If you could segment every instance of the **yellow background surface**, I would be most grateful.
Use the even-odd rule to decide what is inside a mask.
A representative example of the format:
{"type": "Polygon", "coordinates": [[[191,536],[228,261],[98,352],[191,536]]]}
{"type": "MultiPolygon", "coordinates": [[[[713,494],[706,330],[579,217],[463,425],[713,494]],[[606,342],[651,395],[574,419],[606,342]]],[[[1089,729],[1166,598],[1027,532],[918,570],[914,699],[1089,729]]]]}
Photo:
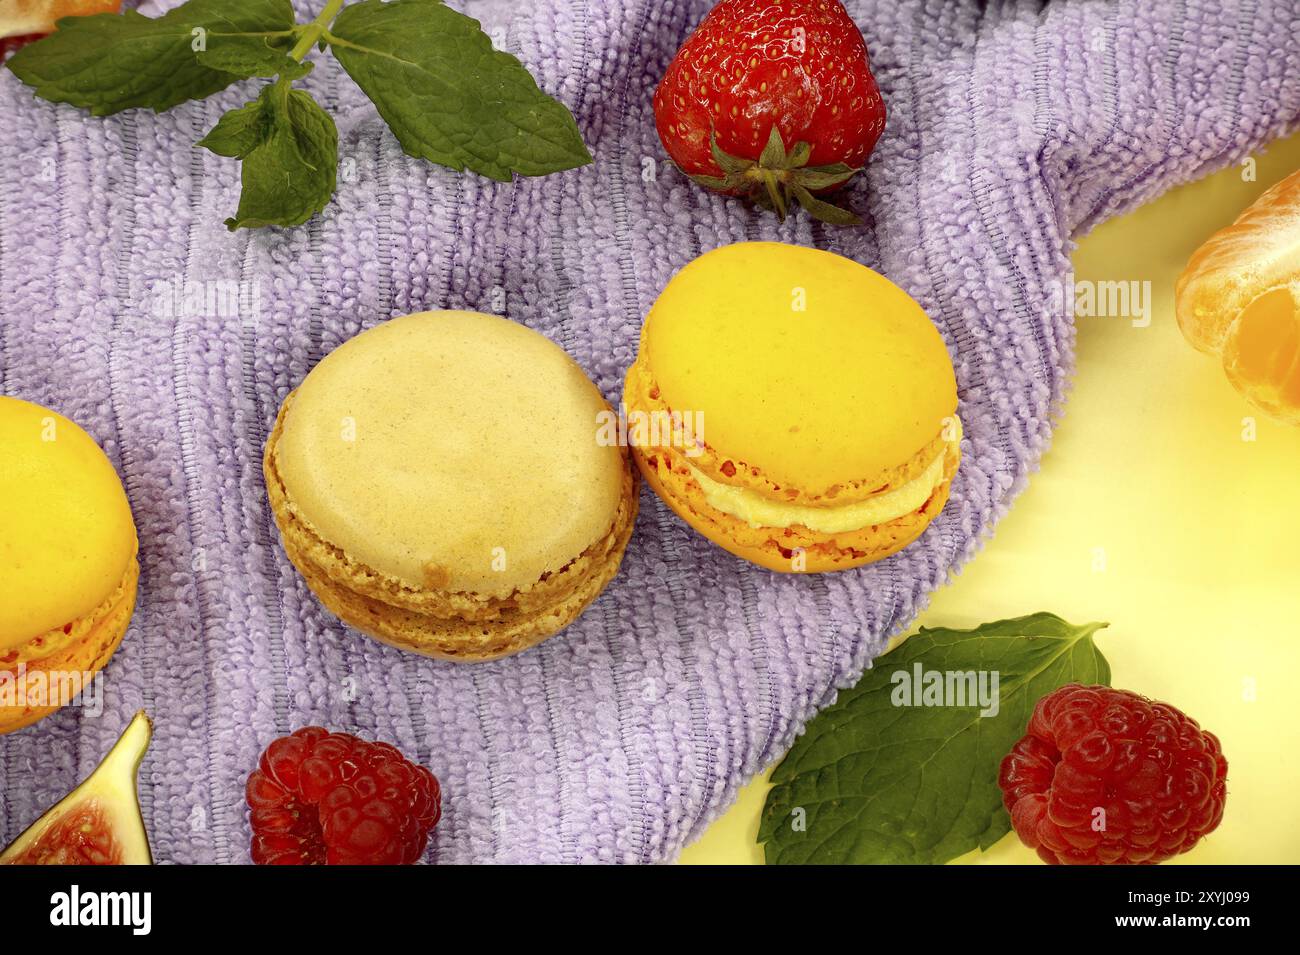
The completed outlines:
{"type": "MultiPolygon", "coordinates": [[[[1255,182],[1238,166],[1173,191],[1135,212],[1104,224],[1080,242],[1073,257],[1076,281],[1151,281],[1150,326],[1136,328],[1128,317],[1079,317],[1075,384],[1042,465],[991,539],[963,572],[935,594],[916,625],[962,627],[1047,609],[1073,622],[1110,621],[1096,641],[1112,665],[1112,684],[1176,705],[1220,737],[1229,762],[1228,797],[1222,826],[1179,861],[1191,863],[1300,863],[1300,694],[1294,684],[1300,674],[1300,431],[1273,423],[1256,412],[1229,384],[1218,361],[1195,351],[1182,337],[1172,311],[1175,280],[1194,249],[1274,182],[1300,167],[1300,135],[1274,144],[1256,157],[1255,182]],[[1245,440],[1246,418],[1255,418],[1255,441],[1245,440]]],[[[761,863],[764,855],[755,840],[768,785],[764,776],[743,789],[735,805],[680,856],[683,863],[761,863]]],[[[962,862],[1038,863],[1011,833],[986,853],[967,854],[962,862]]]]}

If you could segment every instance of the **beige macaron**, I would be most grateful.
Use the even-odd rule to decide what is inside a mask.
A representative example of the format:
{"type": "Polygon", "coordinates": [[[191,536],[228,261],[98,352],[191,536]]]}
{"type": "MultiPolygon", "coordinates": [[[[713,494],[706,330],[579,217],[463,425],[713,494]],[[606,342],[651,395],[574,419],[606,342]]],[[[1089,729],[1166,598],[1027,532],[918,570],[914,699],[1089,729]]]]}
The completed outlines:
{"type": "Polygon", "coordinates": [[[330,353],[284,401],[264,455],[264,469],[271,505],[288,555],[322,603],[346,623],[386,643],[433,657],[471,661],[499,658],[531,647],[569,625],[615,576],[632,531],[637,505],[637,483],[625,449],[599,440],[601,420],[612,412],[599,391],[565,352],[542,335],[501,317],[460,311],[437,311],[400,317],[364,332],[330,353]]]}

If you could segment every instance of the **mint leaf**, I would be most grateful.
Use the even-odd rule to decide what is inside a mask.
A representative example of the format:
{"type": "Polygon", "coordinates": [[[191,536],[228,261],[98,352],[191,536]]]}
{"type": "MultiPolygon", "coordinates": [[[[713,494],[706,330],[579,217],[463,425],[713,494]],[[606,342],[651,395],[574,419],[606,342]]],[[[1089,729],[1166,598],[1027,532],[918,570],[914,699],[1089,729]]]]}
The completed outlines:
{"type": "Polygon", "coordinates": [[[263,35],[218,36],[209,37],[207,49],[197,52],[196,57],[201,64],[242,78],[283,76],[288,79],[299,79],[311,71],[313,64],[296,61],[287,53],[292,37],[274,37],[263,35]]]}
{"type": "MultiPolygon", "coordinates": [[[[196,144],[224,157],[242,159],[265,142],[270,125],[266,104],[260,98],[241,107],[227,111],[219,120],[216,126],[211,130],[196,144]]],[[[272,87],[268,86],[260,96],[265,97],[272,87]]]]}
{"type": "Polygon", "coordinates": [[[225,221],[228,228],[299,225],[323,208],[331,198],[336,184],[337,154],[337,130],[331,117],[304,91],[291,89],[284,78],[265,87],[257,100],[224,114],[215,127],[197,144],[217,154],[242,160],[241,178],[242,190],[236,216],[225,221]]]}
{"type": "Polygon", "coordinates": [[[17,51],[6,65],[40,97],[90,110],[94,115],[106,115],[132,108],[148,107],[160,112],[187,100],[205,98],[240,78],[236,73],[201,62],[196,52],[203,46],[215,47],[223,37],[255,36],[291,37],[295,19],[289,0],[193,0],[153,20],[134,12],[62,18],[55,33],[17,51]]]}
{"type": "Polygon", "coordinates": [[[466,168],[503,182],[513,173],[543,175],[592,162],[571,113],[559,102],[546,95],[516,58],[494,49],[476,21],[444,6],[440,0],[366,0],[345,7],[325,35],[334,54],[378,109],[406,152],[461,171],[466,168]]]}
{"type": "Polygon", "coordinates": [[[1065,683],[1109,684],[1110,668],[1093,641],[1093,634],[1106,624],[1072,625],[1047,612],[962,630],[924,628],[879,660],[854,688],[841,693],[836,703],[814,718],[774,773],[759,832],[767,863],[942,863],[977,847],[988,848],[1010,829],[996,780],[1001,759],[1024,733],[1037,700],[1065,683]],[[981,704],[968,698],[965,705],[896,706],[904,687],[914,688],[917,664],[925,672],[981,672],[998,674],[997,715],[980,717],[981,704]]]}

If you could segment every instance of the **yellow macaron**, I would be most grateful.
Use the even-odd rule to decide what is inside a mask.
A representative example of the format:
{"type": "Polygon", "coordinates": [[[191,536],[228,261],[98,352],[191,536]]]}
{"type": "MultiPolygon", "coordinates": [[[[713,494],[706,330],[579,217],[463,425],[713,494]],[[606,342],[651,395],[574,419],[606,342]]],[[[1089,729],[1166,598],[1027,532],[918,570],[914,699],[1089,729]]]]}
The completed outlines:
{"type": "Polygon", "coordinates": [[[270,501],[288,555],[322,603],[349,625],[384,642],[430,656],[461,660],[490,660],[528,648],[569,625],[614,577],[631,534],[637,503],[635,474],[624,448],[598,440],[598,425],[611,409],[571,357],[544,336],[506,319],[480,313],[441,311],[404,316],[370,329],[329,353],[285,400],[265,451],[264,468],[270,501]]]}
{"type": "Polygon", "coordinates": [[[120,643],[133,613],[138,581],[137,538],[129,503],[119,478],[105,454],[85,431],[56,412],[25,401],[0,395],[0,579],[0,734],[34,723],[69,702],[65,696],[105,665],[120,643]]]}
{"type": "Polygon", "coordinates": [[[871,269],[832,253],[779,243],[753,242],[720,247],[688,263],[665,287],[644,323],[638,357],[627,374],[624,399],[634,457],[646,480],[680,517],[729,552],[779,572],[819,572],[851,568],[891,555],[916,539],[944,506],[961,455],[955,372],[942,339],[920,306],[902,290],[871,269]]]}

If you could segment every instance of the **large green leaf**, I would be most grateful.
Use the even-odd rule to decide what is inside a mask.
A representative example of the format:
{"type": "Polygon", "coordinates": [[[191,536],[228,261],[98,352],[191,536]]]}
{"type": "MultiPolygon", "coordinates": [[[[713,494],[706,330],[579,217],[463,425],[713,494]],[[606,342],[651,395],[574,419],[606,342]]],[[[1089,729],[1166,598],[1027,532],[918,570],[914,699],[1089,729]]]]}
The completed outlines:
{"type": "Polygon", "coordinates": [[[94,115],[106,115],[132,108],[146,107],[161,112],[187,100],[205,98],[242,77],[238,74],[203,63],[199,51],[220,49],[224,38],[234,44],[256,39],[269,47],[288,48],[296,22],[289,0],[191,0],[156,20],[133,12],[60,19],[56,32],[17,51],[6,65],[40,97],[90,110],[94,115]]]}
{"type": "Polygon", "coordinates": [[[513,172],[533,177],[590,163],[591,159],[571,114],[561,103],[545,94],[515,57],[493,49],[478,22],[446,7],[440,0],[368,0],[346,6],[325,35],[335,56],[372,101],[407,153],[459,170],[467,168],[497,180],[508,180],[513,172]]]}

